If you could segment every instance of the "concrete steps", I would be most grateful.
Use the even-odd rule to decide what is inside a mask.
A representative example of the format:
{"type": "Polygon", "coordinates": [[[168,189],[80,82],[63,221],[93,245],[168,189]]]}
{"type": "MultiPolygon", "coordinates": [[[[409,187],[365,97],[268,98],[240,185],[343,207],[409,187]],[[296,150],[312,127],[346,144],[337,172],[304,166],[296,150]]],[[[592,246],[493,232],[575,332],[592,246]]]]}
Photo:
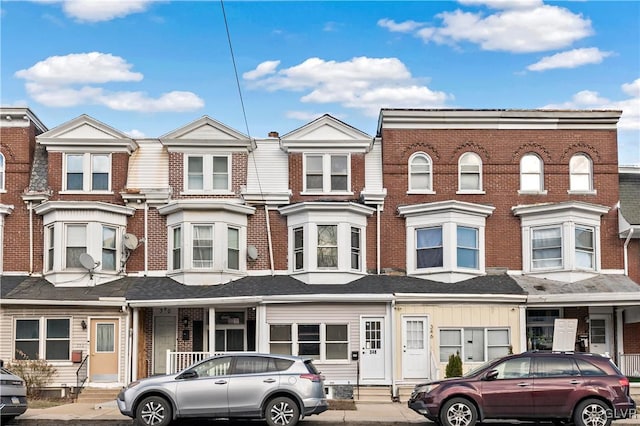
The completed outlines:
{"type": "Polygon", "coordinates": [[[117,396],[121,389],[119,388],[83,388],[77,399],[77,403],[89,403],[96,404],[115,400],[117,396]]]}
{"type": "Polygon", "coordinates": [[[380,403],[387,403],[392,402],[391,386],[360,386],[359,389],[354,387],[354,400],[359,403],[369,403],[373,404],[380,403]]]}

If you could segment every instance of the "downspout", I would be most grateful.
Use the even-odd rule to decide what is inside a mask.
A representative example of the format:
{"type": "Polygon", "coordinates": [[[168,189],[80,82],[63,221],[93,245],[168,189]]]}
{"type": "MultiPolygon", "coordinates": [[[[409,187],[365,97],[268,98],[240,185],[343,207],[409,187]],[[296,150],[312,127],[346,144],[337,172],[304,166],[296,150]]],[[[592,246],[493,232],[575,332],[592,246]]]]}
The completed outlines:
{"type": "MultiPolygon", "coordinates": [[[[396,376],[397,357],[396,350],[397,346],[396,337],[391,337],[391,372],[392,394],[392,399],[395,401],[399,396],[396,384],[395,376],[396,376]]],[[[397,336],[396,323],[396,302],[395,297],[391,302],[391,336],[396,336],[397,336]]]]}
{"type": "Polygon", "coordinates": [[[380,236],[381,222],[380,217],[381,207],[379,203],[376,207],[376,266],[377,274],[380,275],[381,269],[381,259],[380,240],[380,236]]]}
{"type": "Polygon", "coordinates": [[[269,257],[271,273],[272,277],[275,273],[275,270],[273,256],[273,251],[271,231],[270,226],[269,212],[269,208],[265,203],[265,212],[266,226],[268,245],[269,257]]]}
{"type": "Polygon", "coordinates": [[[137,342],[140,337],[138,334],[140,318],[139,312],[140,308],[131,308],[132,313],[133,317],[132,319],[131,340],[132,341],[130,354],[131,358],[131,380],[137,380],[139,376],[138,367],[137,361],[140,355],[138,351],[138,346],[137,342]]]}
{"type": "Polygon", "coordinates": [[[125,357],[125,372],[124,383],[125,385],[131,382],[131,375],[132,355],[131,351],[132,345],[132,331],[130,326],[131,324],[131,311],[125,304],[121,308],[121,312],[126,312],[127,314],[125,318],[125,328],[127,337],[125,343],[126,347],[125,350],[125,354],[129,354],[129,356],[125,357]]]}
{"type": "Polygon", "coordinates": [[[33,247],[34,243],[33,238],[33,205],[32,201],[28,201],[29,219],[29,275],[33,275],[33,262],[34,258],[33,247]]]}
{"type": "Polygon", "coordinates": [[[144,276],[148,276],[148,243],[147,245],[148,237],[148,203],[145,199],[144,214],[144,236],[145,240],[144,251],[144,276]]]}
{"type": "Polygon", "coordinates": [[[630,240],[633,234],[634,230],[635,229],[631,228],[630,229],[624,244],[624,252],[623,250],[624,258],[624,275],[627,276],[629,275],[628,266],[628,246],[630,242],[630,240]]]}

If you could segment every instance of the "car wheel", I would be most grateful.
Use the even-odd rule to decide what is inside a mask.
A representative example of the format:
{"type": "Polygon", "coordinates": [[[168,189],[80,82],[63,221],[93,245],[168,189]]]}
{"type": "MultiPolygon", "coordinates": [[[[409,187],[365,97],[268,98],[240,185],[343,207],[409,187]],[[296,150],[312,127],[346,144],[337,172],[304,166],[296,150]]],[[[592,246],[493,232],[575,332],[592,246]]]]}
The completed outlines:
{"type": "Polygon", "coordinates": [[[147,426],[168,426],[172,419],[172,409],[170,403],[164,398],[157,396],[150,396],[141,401],[136,410],[136,424],[147,426]]]}
{"type": "Polygon", "coordinates": [[[474,404],[465,398],[453,398],[445,403],[441,411],[439,421],[445,426],[474,426],[478,420],[477,410],[474,404]]]}
{"type": "Polygon", "coordinates": [[[293,400],[287,397],[278,397],[270,400],[265,407],[265,415],[266,423],[270,426],[296,426],[300,416],[299,408],[293,400]]]}
{"type": "Polygon", "coordinates": [[[609,426],[613,420],[608,415],[610,411],[607,405],[601,401],[594,399],[590,399],[582,402],[576,407],[574,415],[574,422],[576,426],[609,426]]]}

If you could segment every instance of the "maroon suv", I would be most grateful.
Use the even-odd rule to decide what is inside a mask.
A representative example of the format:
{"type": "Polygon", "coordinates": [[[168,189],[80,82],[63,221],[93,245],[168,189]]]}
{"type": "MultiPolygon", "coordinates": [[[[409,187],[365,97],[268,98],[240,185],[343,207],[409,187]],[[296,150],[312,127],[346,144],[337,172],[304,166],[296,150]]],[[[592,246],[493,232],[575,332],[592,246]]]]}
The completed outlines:
{"type": "Polygon", "coordinates": [[[486,419],[549,420],[559,423],[572,421],[578,426],[607,426],[615,419],[629,418],[636,415],[635,403],[629,394],[629,381],[609,358],[595,354],[573,353],[525,352],[491,361],[459,378],[448,379],[417,385],[414,390],[408,403],[409,408],[424,416],[445,426],[471,426],[486,419]]]}

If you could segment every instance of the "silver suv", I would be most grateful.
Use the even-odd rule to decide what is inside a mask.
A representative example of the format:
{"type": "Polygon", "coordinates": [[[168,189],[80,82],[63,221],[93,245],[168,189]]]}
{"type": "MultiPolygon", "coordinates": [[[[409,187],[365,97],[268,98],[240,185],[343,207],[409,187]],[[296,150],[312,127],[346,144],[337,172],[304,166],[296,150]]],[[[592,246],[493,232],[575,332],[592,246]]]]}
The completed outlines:
{"type": "Polygon", "coordinates": [[[327,409],[327,401],[324,392],[324,377],[320,375],[310,359],[295,356],[253,353],[232,353],[212,357],[197,363],[176,374],[151,377],[132,382],[118,394],[117,403],[121,413],[137,420],[136,424],[163,426],[178,418],[245,418],[264,419],[269,426],[293,426],[305,416],[322,413],[327,409]]]}

